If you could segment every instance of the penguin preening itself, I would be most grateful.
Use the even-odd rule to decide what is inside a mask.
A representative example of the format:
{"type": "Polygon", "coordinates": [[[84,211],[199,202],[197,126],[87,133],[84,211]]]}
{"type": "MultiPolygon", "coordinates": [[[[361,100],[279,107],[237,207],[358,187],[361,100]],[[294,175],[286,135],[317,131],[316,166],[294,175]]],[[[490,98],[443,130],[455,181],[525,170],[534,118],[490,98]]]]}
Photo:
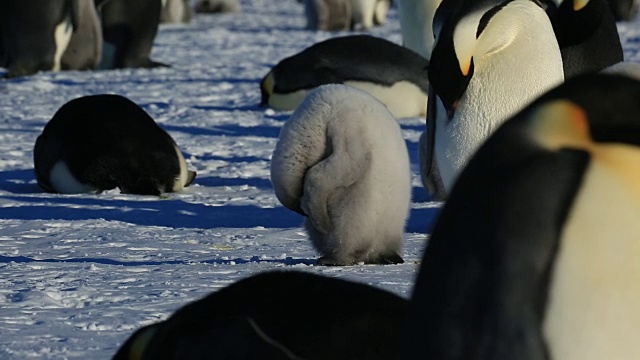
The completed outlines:
{"type": "Polygon", "coordinates": [[[537,1],[527,0],[465,0],[443,0],[434,17],[434,27],[436,42],[431,55],[428,72],[433,95],[429,96],[427,120],[427,131],[420,139],[420,164],[424,184],[434,199],[444,199],[467,161],[487,137],[505,120],[547,90],[561,83],[564,79],[562,58],[551,23],[545,11],[537,1]]]}
{"type": "Polygon", "coordinates": [[[605,68],[623,61],[623,51],[615,21],[607,0],[546,0],[548,14],[551,20],[562,55],[565,79],[581,74],[601,71],[605,68]]]}
{"type": "Polygon", "coordinates": [[[46,191],[57,193],[73,193],[100,192],[118,187],[122,193],[149,195],[159,195],[165,192],[179,191],[192,182],[197,173],[188,170],[184,157],[171,136],[158,126],[146,112],[127,98],[117,95],[95,95],[74,99],[62,106],[47,124],[35,143],[34,154],[35,173],[38,184],[46,191]]]}
{"type": "Polygon", "coordinates": [[[187,305],[177,311],[165,321],[142,328],[133,334],[121,347],[113,360],[175,359],[391,359],[397,357],[408,306],[407,300],[389,292],[360,283],[295,271],[273,271],[243,279],[204,298],[187,305]]]}
{"type": "Polygon", "coordinates": [[[569,360],[640,359],[640,221],[640,82],[626,77],[597,74],[573,78],[544,95],[502,126],[478,151],[461,174],[439,216],[427,246],[412,298],[408,348],[414,358],[462,360],[569,360]]]}
{"type": "Polygon", "coordinates": [[[365,35],[356,35],[333,38],[317,43],[299,53],[280,61],[261,81],[262,105],[267,105],[278,110],[294,110],[310,90],[321,85],[339,83],[365,90],[385,104],[396,118],[425,115],[428,89],[427,69],[428,61],[413,51],[381,38],[365,35]]]}
{"type": "Polygon", "coordinates": [[[305,216],[305,227],[313,244],[322,256],[317,263],[324,265],[352,265],[360,263],[403,263],[400,254],[405,224],[410,206],[411,184],[408,152],[399,125],[383,104],[364,91],[338,84],[320,86],[308,95],[282,128],[271,162],[271,178],[276,196],[284,206],[305,216]]]}

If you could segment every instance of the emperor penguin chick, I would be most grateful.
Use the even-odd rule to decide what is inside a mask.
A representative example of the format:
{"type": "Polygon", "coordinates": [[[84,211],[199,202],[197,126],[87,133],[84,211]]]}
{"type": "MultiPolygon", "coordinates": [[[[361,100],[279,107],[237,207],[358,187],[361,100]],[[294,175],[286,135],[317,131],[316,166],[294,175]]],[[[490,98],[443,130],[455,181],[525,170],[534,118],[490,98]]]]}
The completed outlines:
{"type": "Polygon", "coordinates": [[[310,92],[283,127],[273,154],[271,166],[271,178],[277,198],[284,206],[307,217],[305,226],[313,244],[323,257],[317,262],[324,265],[351,265],[359,263],[403,263],[400,255],[404,226],[408,215],[411,193],[409,159],[406,146],[398,123],[383,104],[364,91],[338,84],[322,85],[310,92]]]}

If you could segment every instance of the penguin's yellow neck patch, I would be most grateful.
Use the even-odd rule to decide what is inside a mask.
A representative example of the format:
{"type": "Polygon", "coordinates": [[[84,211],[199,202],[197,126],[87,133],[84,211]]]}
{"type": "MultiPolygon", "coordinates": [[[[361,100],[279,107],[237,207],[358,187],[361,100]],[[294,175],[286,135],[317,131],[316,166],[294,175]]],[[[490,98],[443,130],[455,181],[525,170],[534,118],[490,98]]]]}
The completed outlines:
{"type": "Polygon", "coordinates": [[[142,360],[144,351],[148,344],[155,334],[157,330],[155,326],[148,328],[144,330],[138,335],[136,337],[130,348],[129,360],[142,360]]]}
{"type": "Polygon", "coordinates": [[[269,72],[265,78],[262,83],[262,88],[265,93],[269,95],[273,95],[274,84],[274,80],[273,71],[269,72]]]}
{"type": "Polygon", "coordinates": [[[584,110],[577,105],[566,100],[559,100],[537,108],[532,116],[531,127],[534,138],[544,147],[550,150],[558,150],[562,148],[569,148],[586,151],[591,155],[592,161],[596,162],[610,173],[615,174],[619,182],[636,201],[640,202],[640,165],[640,148],[631,145],[620,143],[600,143],[592,140],[587,116],[584,110]]]}
{"type": "Polygon", "coordinates": [[[573,10],[575,11],[579,11],[585,7],[589,2],[589,0],[574,0],[573,3],[573,10]]]}
{"type": "Polygon", "coordinates": [[[558,253],[555,258],[549,289],[549,295],[544,318],[543,331],[552,359],[568,360],[640,359],[640,272],[640,176],[640,148],[622,143],[599,143],[591,138],[587,114],[582,108],[566,100],[559,100],[542,106],[533,112],[530,124],[533,136],[542,146],[552,151],[570,148],[588,152],[591,158],[562,229],[558,253]]]}

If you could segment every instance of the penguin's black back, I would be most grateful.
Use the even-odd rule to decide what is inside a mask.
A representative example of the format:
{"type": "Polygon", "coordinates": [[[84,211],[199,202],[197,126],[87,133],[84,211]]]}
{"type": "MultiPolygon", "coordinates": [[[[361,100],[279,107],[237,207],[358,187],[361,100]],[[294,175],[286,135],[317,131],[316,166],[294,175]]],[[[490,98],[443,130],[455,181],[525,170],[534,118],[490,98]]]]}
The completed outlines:
{"type": "Polygon", "coordinates": [[[428,61],[413,51],[384,39],[366,35],[355,35],[329,39],[313,45],[299,53],[283,60],[273,68],[273,73],[276,81],[274,89],[278,92],[285,93],[305,89],[310,89],[324,84],[339,83],[350,80],[372,82],[386,86],[390,86],[399,81],[409,81],[415,84],[426,93],[428,89],[427,69],[428,61]]]}
{"type": "MultiPolygon", "coordinates": [[[[397,358],[408,305],[407,300],[388,292],[363,284],[296,271],[279,271],[260,274],[237,282],[181,309],[160,326],[145,351],[143,359],[207,359],[215,357],[229,359],[278,359],[287,358],[282,349],[268,343],[256,332],[256,327],[265,335],[279,344],[295,355],[305,359],[380,359],[397,358]]],[[[119,353],[123,354],[128,351],[122,348],[119,353]]]]}
{"type": "Polygon", "coordinates": [[[100,190],[106,190],[118,187],[125,193],[150,194],[158,194],[158,187],[170,191],[180,171],[180,167],[174,142],[170,136],[156,124],[154,120],[140,107],[126,98],[118,95],[103,94],[78,98],[63,105],[45,127],[36,144],[35,161],[38,168],[38,147],[44,148],[45,144],[54,142],[59,144],[60,157],[79,181],[86,184],[90,184],[100,190]]]}
{"type": "Polygon", "coordinates": [[[557,9],[551,0],[546,0],[549,4],[547,12],[551,20],[562,55],[565,79],[581,74],[597,72],[607,67],[623,61],[623,51],[614,17],[606,0],[590,0],[584,8],[578,11],[573,10],[573,1],[567,0],[563,1],[557,9]]]}

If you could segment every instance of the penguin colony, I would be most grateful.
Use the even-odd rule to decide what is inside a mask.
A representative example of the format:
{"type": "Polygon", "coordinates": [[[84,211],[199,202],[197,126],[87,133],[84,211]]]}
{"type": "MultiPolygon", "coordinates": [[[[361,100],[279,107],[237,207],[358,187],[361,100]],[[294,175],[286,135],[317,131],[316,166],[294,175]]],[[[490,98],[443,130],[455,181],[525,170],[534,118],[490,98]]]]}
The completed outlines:
{"type": "Polygon", "coordinates": [[[574,78],[547,92],[503,124],[474,155],[456,183],[433,229],[410,300],[401,299],[377,288],[294,271],[264,273],[245,279],[180,309],[166,321],[141,328],[124,343],[114,359],[154,359],[164,353],[169,358],[204,358],[222,353],[227,358],[298,359],[359,359],[453,359],[458,360],[635,359],[640,357],[637,335],[640,330],[639,239],[640,190],[637,181],[640,175],[640,81],[619,75],[589,74],[574,78]],[[334,338],[345,336],[346,342],[334,338]]]}
{"type": "MultiPolygon", "coordinates": [[[[294,112],[282,128],[271,162],[271,178],[276,196],[284,206],[302,215],[310,240],[320,254],[319,265],[392,264],[401,262],[402,237],[412,195],[408,152],[396,118],[426,114],[426,130],[419,142],[422,181],[434,199],[446,200],[425,251],[412,296],[409,301],[370,286],[299,272],[270,272],[245,279],[181,309],[165,321],[139,329],[121,347],[114,359],[207,358],[215,354],[233,358],[353,358],[498,359],[640,359],[639,221],[640,207],[640,81],[633,65],[624,65],[615,21],[631,13],[634,6],[602,0],[404,0],[399,5],[406,50],[369,36],[350,36],[319,43],[275,66],[261,81],[263,104],[294,112]],[[399,56],[390,62],[383,57],[391,52],[399,56]],[[342,42],[347,56],[336,56],[342,42]],[[404,82],[404,93],[394,86],[404,82]]],[[[62,193],[98,192],[118,187],[122,193],[153,195],[182,190],[195,179],[175,141],[136,104],[118,94],[81,97],[63,105],[44,128],[34,147],[35,177],[44,191],[62,193]]],[[[159,21],[189,21],[185,1],[61,0],[3,1],[0,6],[0,63],[13,77],[49,70],[163,66],[148,58],[159,21]],[[34,37],[33,41],[14,41],[24,33],[34,37]]],[[[305,1],[309,29],[366,29],[383,20],[391,2],[373,0],[339,1],[305,1]]],[[[221,2],[201,1],[198,6],[214,9],[221,2]]],[[[225,11],[238,11],[233,2],[222,2],[225,11]]]]}
{"type": "Polygon", "coordinates": [[[0,4],[0,66],[8,70],[7,77],[14,77],[30,75],[40,71],[81,70],[109,69],[129,67],[152,67],[164,65],[153,61],[148,57],[161,19],[166,22],[188,22],[191,10],[187,0],[3,0],[0,4]]]}

